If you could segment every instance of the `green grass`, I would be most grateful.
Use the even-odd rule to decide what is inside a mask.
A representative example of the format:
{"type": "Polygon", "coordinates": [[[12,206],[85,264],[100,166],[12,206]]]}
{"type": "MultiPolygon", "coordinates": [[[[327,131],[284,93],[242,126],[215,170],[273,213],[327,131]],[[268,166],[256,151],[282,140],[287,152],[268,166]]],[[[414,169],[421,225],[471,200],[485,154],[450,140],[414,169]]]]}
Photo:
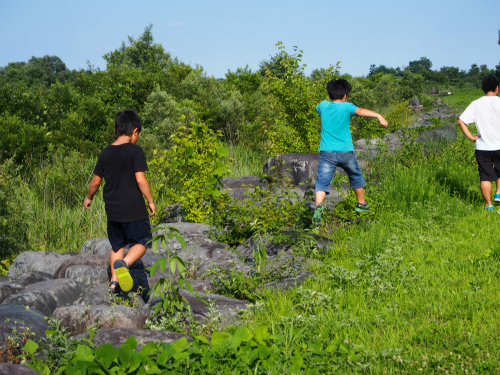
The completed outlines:
{"type": "Polygon", "coordinates": [[[418,370],[414,364],[426,362],[425,372],[429,371],[430,362],[451,369],[451,363],[461,362],[457,356],[469,357],[476,374],[482,368],[481,361],[486,360],[500,367],[500,290],[500,204],[495,213],[485,212],[477,175],[477,167],[463,155],[473,151],[473,145],[459,141],[429,158],[419,158],[416,154],[414,164],[406,168],[395,158],[373,167],[380,168],[379,202],[376,222],[345,228],[321,228],[337,244],[320,258],[325,264],[315,270],[319,276],[299,288],[285,293],[266,295],[263,307],[251,317],[248,323],[257,326],[270,321],[285,324],[290,322],[311,332],[319,332],[335,326],[339,338],[347,338],[371,354],[375,373],[393,373],[397,369],[410,373],[418,370]],[[393,355],[400,358],[402,362],[393,360],[393,355]]]}
{"type": "Polygon", "coordinates": [[[264,150],[258,147],[253,147],[242,145],[236,145],[231,143],[224,145],[229,152],[229,157],[231,161],[231,165],[230,167],[231,171],[229,177],[237,177],[253,175],[258,176],[263,176],[263,167],[268,157],[264,150]]]}
{"type": "MultiPolygon", "coordinates": [[[[360,366],[345,365],[343,373],[404,374],[437,373],[500,373],[500,204],[493,213],[483,211],[484,202],[480,192],[473,145],[459,132],[458,141],[449,145],[439,145],[427,156],[416,146],[391,155],[387,155],[371,166],[367,194],[376,211],[373,220],[356,225],[339,227],[338,221],[327,222],[319,231],[332,240],[335,245],[314,255],[320,262],[311,269],[318,275],[299,287],[284,291],[266,291],[251,310],[243,316],[240,324],[252,329],[264,325],[281,332],[296,332],[291,340],[301,353],[306,353],[311,339],[327,332],[331,337],[356,346],[363,354],[360,366]]],[[[97,197],[91,210],[87,211],[77,205],[73,208],[60,207],[26,195],[29,240],[33,250],[78,251],[85,240],[105,236],[105,215],[101,197],[97,197]]],[[[229,146],[230,156],[234,161],[230,176],[259,175],[266,157],[263,152],[240,146],[229,146]]],[[[475,91],[446,97],[446,102],[462,107],[483,94],[475,91]]]]}
{"type": "Polygon", "coordinates": [[[458,91],[449,96],[443,97],[444,102],[449,105],[466,108],[472,101],[484,96],[484,92],[480,89],[476,90],[470,90],[458,91]]]}

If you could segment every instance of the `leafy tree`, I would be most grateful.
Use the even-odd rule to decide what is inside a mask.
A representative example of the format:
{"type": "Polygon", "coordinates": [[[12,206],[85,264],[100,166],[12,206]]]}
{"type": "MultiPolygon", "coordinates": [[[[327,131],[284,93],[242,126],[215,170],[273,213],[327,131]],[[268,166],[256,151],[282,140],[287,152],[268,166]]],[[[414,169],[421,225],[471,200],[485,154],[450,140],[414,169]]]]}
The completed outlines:
{"type": "Polygon", "coordinates": [[[370,77],[381,73],[384,74],[391,74],[395,76],[400,76],[402,75],[402,71],[399,67],[395,68],[389,68],[384,65],[375,66],[373,63],[371,66],[370,64],[370,68],[368,76],[370,77]]]}
{"type": "Polygon", "coordinates": [[[268,80],[267,84],[271,94],[270,98],[273,107],[276,112],[276,120],[274,124],[269,124],[267,129],[269,140],[268,150],[272,153],[303,152],[315,152],[319,144],[319,118],[315,110],[316,105],[322,100],[326,98],[326,83],[338,74],[338,67],[329,66],[327,75],[319,81],[312,81],[306,78],[304,74],[305,64],[301,64],[303,51],[294,46],[294,54],[288,54],[282,42],[277,42],[278,50],[277,58],[284,69],[279,71],[275,74],[273,70],[266,70],[268,80]]]}
{"type": "Polygon", "coordinates": [[[102,57],[107,61],[109,71],[112,67],[127,66],[140,68],[146,71],[153,71],[155,72],[167,70],[171,64],[171,56],[164,49],[161,45],[154,43],[154,39],[151,31],[153,26],[151,24],[145,28],[144,34],[143,32],[136,41],[132,36],[128,37],[129,44],[127,47],[123,41],[120,48],[106,54],[102,57]]]}

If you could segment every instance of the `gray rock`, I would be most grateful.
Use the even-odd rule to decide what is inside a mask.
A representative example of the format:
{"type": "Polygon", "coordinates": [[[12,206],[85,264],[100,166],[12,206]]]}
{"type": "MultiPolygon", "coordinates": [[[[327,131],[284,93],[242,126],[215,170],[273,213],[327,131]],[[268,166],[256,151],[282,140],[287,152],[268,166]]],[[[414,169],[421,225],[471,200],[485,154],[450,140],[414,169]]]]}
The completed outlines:
{"type": "Polygon", "coordinates": [[[112,299],[108,289],[108,283],[107,283],[93,285],[87,288],[77,301],[75,301],[75,305],[93,306],[94,305],[107,305],[111,303],[112,299]]]}
{"type": "Polygon", "coordinates": [[[243,177],[231,178],[227,177],[222,179],[223,188],[226,189],[228,188],[233,189],[238,188],[242,188],[246,186],[264,186],[267,184],[264,182],[262,182],[261,178],[260,178],[256,176],[241,176],[243,177]]]}
{"type": "Polygon", "coordinates": [[[5,337],[11,334],[14,327],[19,332],[24,332],[28,329],[34,336],[29,338],[35,341],[39,341],[42,338],[46,337],[45,331],[48,329],[48,323],[43,313],[37,309],[31,308],[27,311],[25,307],[18,305],[0,305],[0,347],[2,347],[4,342],[5,337]]]}
{"type": "Polygon", "coordinates": [[[107,266],[87,266],[80,265],[76,266],[71,266],[66,269],[66,278],[75,280],[81,282],[87,286],[103,283],[106,283],[108,280],[107,266]]]}
{"type": "Polygon", "coordinates": [[[315,275],[313,272],[303,271],[295,277],[288,278],[272,282],[258,286],[258,289],[268,289],[287,290],[291,288],[300,286],[304,281],[311,277],[315,275]]]}
{"type": "Polygon", "coordinates": [[[91,256],[88,254],[77,254],[64,262],[55,273],[55,278],[65,278],[67,273],[66,272],[69,267],[76,266],[91,266],[95,267],[104,266],[109,266],[110,261],[109,252],[104,255],[99,255],[95,254],[91,256]]]}
{"type": "Polygon", "coordinates": [[[111,251],[111,244],[107,238],[96,238],[98,239],[93,239],[85,242],[80,251],[80,253],[85,254],[109,255],[111,251]]]}
{"type": "Polygon", "coordinates": [[[51,316],[60,319],[61,325],[67,327],[69,332],[73,334],[82,334],[92,326],[96,326],[98,329],[109,328],[123,328],[142,329],[150,313],[147,309],[136,309],[132,307],[122,305],[112,306],[99,305],[97,306],[91,306],[87,308],[82,306],[72,306],[57,308],[51,316]]]}
{"type": "Polygon", "coordinates": [[[43,312],[45,315],[50,316],[55,309],[62,306],[72,305],[79,297],[83,292],[85,288],[83,283],[67,279],[57,279],[36,283],[30,285],[22,291],[7,298],[2,302],[2,305],[25,305],[43,312]]]}
{"type": "Polygon", "coordinates": [[[195,238],[189,237],[189,245],[184,249],[178,251],[177,255],[186,262],[191,269],[192,277],[199,279],[203,279],[206,272],[213,268],[218,267],[225,269],[235,269],[242,272],[248,272],[249,270],[247,266],[240,260],[240,258],[231,251],[228,245],[222,244],[206,238],[195,238]]]}
{"type": "Polygon", "coordinates": [[[19,254],[13,264],[11,265],[7,274],[8,277],[13,277],[32,271],[39,271],[47,273],[53,276],[65,261],[77,255],[76,253],[63,253],[39,251],[29,251],[19,254]]]}
{"type": "Polygon", "coordinates": [[[40,373],[32,369],[27,367],[26,365],[6,363],[0,363],[0,375],[35,375],[40,374],[40,373]]]}
{"type": "Polygon", "coordinates": [[[316,177],[319,157],[319,153],[291,153],[289,154],[280,154],[275,157],[272,157],[267,160],[263,168],[263,173],[270,176],[274,176],[288,180],[291,184],[296,185],[310,181],[314,182],[316,177]]]}
{"type": "MultiPolygon", "coordinates": [[[[96,347],[109,343],[118,348],[127,341],[129,337],[134,336],[137,342],[137,351],[140,351],[143,346],[151,342],[157,343],[161,342],[170,344],[184,337],[189,341],[193,341],[192,337],[184,335],[180,333],[172,332],[139,329],[123,328],[112,328],[108,329],[101,329],[97,331],[93,339],[93,341],[96,347]]],[[[80,334],[74,337],[78,339],[88,336],[88,334],[80,334]]]]}
{"type": "Polygon", "coordinates": [[[21,285],[17,284],[4,283],[0,283],[0,303],[1,303],[6,299],[12,295],[14,295],[24,289],[21,285]]]}
{"type": "Polygon", "coordinates": [[[410,104],[415,107],[416,106],[420,106],[420,103],[418,97],[414,97],[411,101],[410,104]]]}
{"type": "Polygon", "coordinates": [[[8,282],[20,285],[20,286],[25,287],[28,285],[43,281],[54,279],[53,276],[45,272],[36,271],[33,271],[20,274],[19,275],[7,278],[8,282]]]}
{"type": "Polygon", "coordinates": [[[453,126],[445,126],[438,128],[434,129],[424,132],[419,136],[418,141],[425,144],[436,144],[444,142],[447,143],[456,141],[457,136],[457,132],[453,126]]]}
{"type": "Polygon", "coordinates": [[[433,106],[437,106],[444,105],[444,100],[441,98],[437,98],[439,99],[435,99],[433,102],[433,106]]]}
{"type": "MultiPolygon", "coordinates": [[[[179,233],[182,237],[186,236],[193,237],[207,237],[210,230],[210,226],[206,224],[198,223],[179,222],[175,223],[167,223],[163,226],[170,227],[174,227],[178,229],[179,233]]],[[[159,235],[165,231],[159,228],[153,232],[153,236],[159,235]]]]}

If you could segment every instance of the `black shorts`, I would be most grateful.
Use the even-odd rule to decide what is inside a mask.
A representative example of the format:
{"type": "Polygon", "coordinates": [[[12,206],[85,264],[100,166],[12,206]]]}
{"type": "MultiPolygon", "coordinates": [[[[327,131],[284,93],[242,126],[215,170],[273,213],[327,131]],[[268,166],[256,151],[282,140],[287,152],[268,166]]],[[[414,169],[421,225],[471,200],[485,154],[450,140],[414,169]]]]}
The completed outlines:
{"type": "Polygon", "coordinates": [[[477,150],[476,149],[475,154],[478,166],[480,181],[494,181],[500,178],[500,150],[491,151],[477,150]]]}
{"type": "Polygon", "coordinates": [[[147,248],[151,248],[151,244],[146,244],[151,240],[152,236],[151,227],[149,218],[137,221],[125,223],[109,221],[107,223],[108,238],[111,244],[112,250],[115,252],[128,245],[132,246],[137,244],[141,244],[147,248]]]}

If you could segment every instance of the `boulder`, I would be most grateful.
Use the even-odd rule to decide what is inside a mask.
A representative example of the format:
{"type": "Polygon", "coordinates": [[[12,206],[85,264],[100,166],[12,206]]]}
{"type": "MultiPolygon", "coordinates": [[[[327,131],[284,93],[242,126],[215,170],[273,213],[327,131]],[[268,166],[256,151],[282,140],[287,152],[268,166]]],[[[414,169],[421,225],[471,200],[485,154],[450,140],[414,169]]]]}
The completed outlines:
{"type": "Polygon", "coordinates": [[[54,279],[54,277],[46,272],[36,271],[32,271],[24,273],[15,276],[6,278],[6,280],[10,283],[16,284],[25,287],[28,285],[43,281],[54,279]]]}
{"type": "Polygon", "coordinates": [[[63,253],[39,251],[26,251],[28,252],[23,252],[16,257],[16,259],[10,267],[7,276],[12,277],[17,276],[32,271],[39,271],[47,273],[54,276],[63,263],[69,259],[78,255],[75,253],[63,253]]]}
{"type": "Polygon", "coordinates": [[[103,255],[97,255],[89,256],[89,254],[77,254],[64,262],[59,268],[56,272],[54,276],[56,278],[66,278],[66,271],[69,267],[76,266],[90,266],[94,267],[105,266],[109,266],[110,261],[109,252],[109,248],[107,254],[103,255]]]}
{"type": "Polygon", "coordinates": [[[268,289],[287,290],[293,287],[297,287],[301,285],[304,281],[315,275],[313,272],[303,271],[298,274],[297,276],[283,279],[268,283],[258,286],[258,289],[268,289]]]}
{"type": "Polygon", "coordinates": [[[83,283],[68,279],[54,279],[29,285],[23,290],[5,299],[1,305],[22,305],[42,311],[45,315],[50,316],[54,310],[59,307],[72,305],[84,291],[85,287],[83,283]]]}
{"type": "MultiPolygon", "coordinates": [[[[150,330],[126,328],[111,328],[107,329],[102,329],[98,330],[93,338],[93,341],[96,347],[109,343],[118,348],[126,342],[129,337],[134,336],[137,342],[137,351],[140,351],[143,346],[151,342],[158,343],[162,342],[168,344],[170,344],[184,337],[189,341],[193,341],[192,337],[175,332],[158,331],[150,330]]],[[[76,339],[84,338],[89,335],[86,333],[75,336],[76,339]]]]}
{"type": "Polygon", "coordinates": [[[75,266],[71,266],[66,269],[66,278],[78,281],[82,283],[86,286],[89,286],[101,283],[106,283],[109,279],[108,277],[107,266],[90,266],[79,265],[75,266]]]}
{"type": "Polygon", "coordinates": [[[27,309],[23,306],[19,305],[0,305],[0,348],[2,347],[6,336],[11,335],[14,328],[20,333],[28,331],[34,335],[30,337],[34,342],[46,337],[45,331],[48,329],[48,323],[44,315],[41,311],[34,308],[27,309]]]}
{"type": "Polygon", "coordinates": [[[229,189],[242,188],[251,186],[255,187],[256,186],[265,186],[267,182],[263,182],[262,179],[256,176],[240,176],[242,177],[231,178],[227,177],[222,179],[223,189],[229,189]]]}
{"type": "Polygon", "coordinates": [[[433,104],[433,106],[439,106],[444,105],[444,100],[441,98],[437,98],[439,99],[434,99],[433,104]]]}
{"type": "Polygon", "coordinates": [[[0,364],[0,375],[36,375],[40,374],[40,373],[30,368],[23,364],[1,363],[0,364]]]}
{"type": "Polygon", "coordinates": [[[457,132],[453,126],[446,126],[426,131],[420,134],[418,141],[425,144],[436,144],[444,142],[447,143],[454,142],[457,137],[457,132]]]}
{"type": "Polygon", "coordinates": [[[0,283],[0,303],[1,303],[6,299],[12,295],[17,293],[23,290],[23,286],[16,284],[4,283],[0,283]]]}
{"type": "Polygon", "coordinates": [[[314,183],[316,177],[319,157],[319,153],[292,153],[288,154],[280,154],[267,160],[263,168],[263,173],[270,176],[274,176],[277,178],[282,178],[294,185],[298,185],[310,181],[314,183]]]}
{"type": "Polygon", "coordinates": [[[411,106],[415,107],[416,106],[420,106],[420,103],[418,97],[414,97],[413,99],[412,97],[411,103],[410,101],[411,106]]]}
{"type": "Polygon", "coordinates": [[[146,320],[150,315],[149,311],[145,309],[136,309],[132,307],[121,305],[112,306],[99,305],[90,307],[76,306],[61,307],[56,309],[52,316],[61,320],[61,325],[67,327],[69,332],[73,334],[81,334],[88,330],[92,325],[99,329],[108,328],[121,328],[142,329],[146,320]]]}
{"type": "Polygon", "coordinates": [[[108,238],[98,238],[96,239],[92,239],[85,242],[80,251],[81,254],[89,254],[106,255],[109,257],[111,250],[111,245],[108,238]]]}

